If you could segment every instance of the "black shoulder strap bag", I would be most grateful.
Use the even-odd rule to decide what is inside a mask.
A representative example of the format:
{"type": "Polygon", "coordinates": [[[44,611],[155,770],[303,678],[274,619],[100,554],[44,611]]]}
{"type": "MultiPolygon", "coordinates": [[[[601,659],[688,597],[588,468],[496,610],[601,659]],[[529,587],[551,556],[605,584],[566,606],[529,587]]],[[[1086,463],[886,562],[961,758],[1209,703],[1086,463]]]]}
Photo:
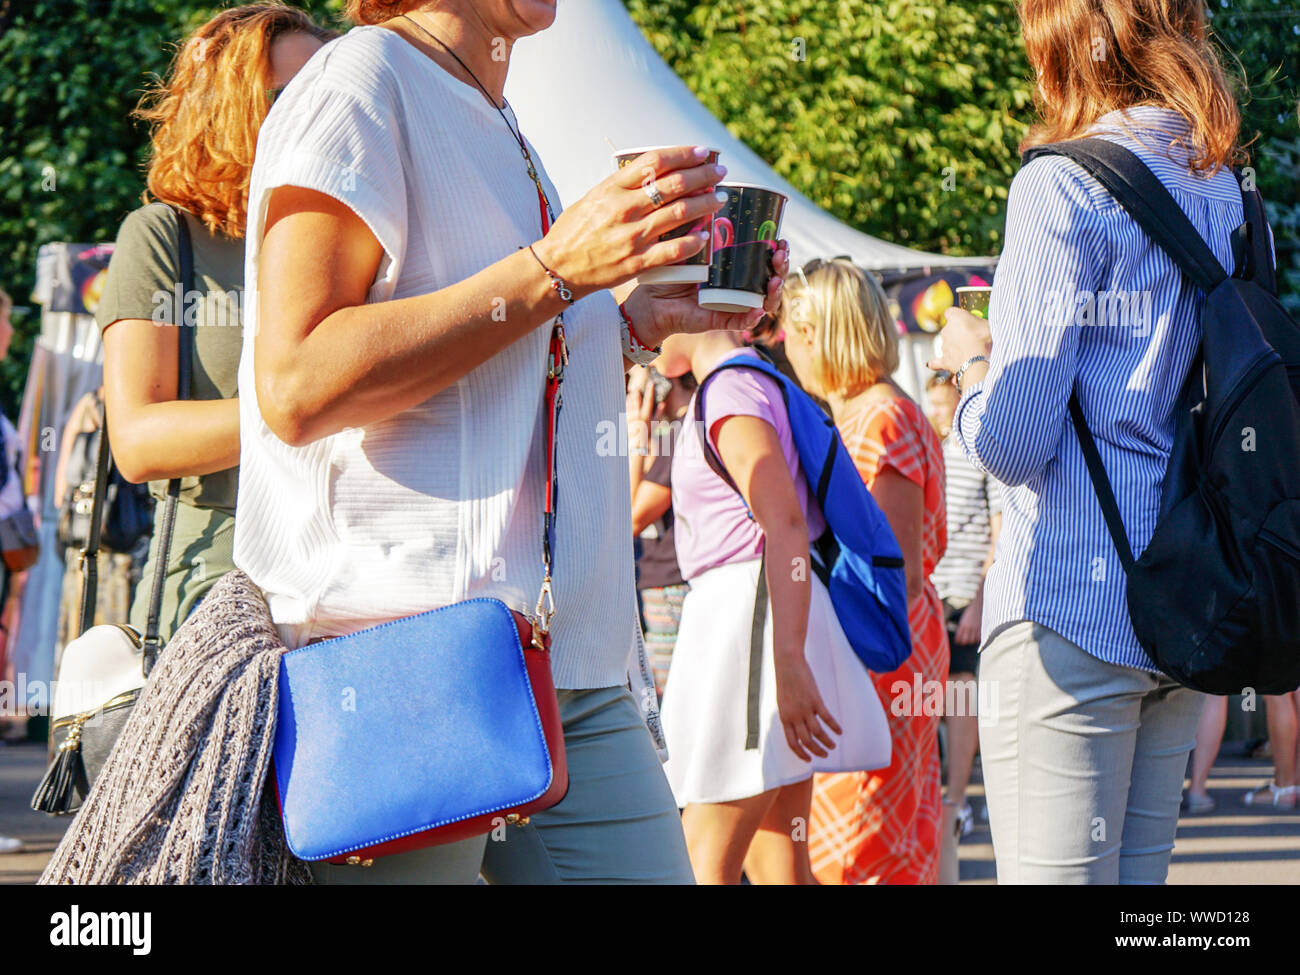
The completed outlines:
{"type": "MultiPolygon", "coordinates": [[[[182,481],[178,476],[169,480],[163,516],[159,529],[160,537],[144,638],[143,665],[146,677],[164,646],[159,634],[161,605],[182,481]]],[[[178,373],[177,400],[190,399],[194,335],[193,328],[186,321],[194,284],[192,245],[187,224],[181,211],[174,207],[178,226],[178,274],[183,290],[176,325],[178,329],[178,373]]]]}
{"type": "MultiPolygon", "coordinates": [[[[97,597],[98,569],[106,495],[112,461],[106,415],[102,412],[89,535],[81,558],[83,585],[78,637],[67,644],[61,659],[53,704],[52,742],[57,755],[34,794],[31,805],[34,810],[54,814],[72,813],[79,807],[120,734],[163,645],[160,633],[161,606],[182,479],[170,479],[160,530],[144,636],[125,623],[93,625],[97,597]]],[[[193,349],[193,330],[185,320],[193,283],[192,244],[183,214],[174,208],[178,227],[178,277],[184,297],[178,312],[178,399],[189,399],[193,349]]]]}

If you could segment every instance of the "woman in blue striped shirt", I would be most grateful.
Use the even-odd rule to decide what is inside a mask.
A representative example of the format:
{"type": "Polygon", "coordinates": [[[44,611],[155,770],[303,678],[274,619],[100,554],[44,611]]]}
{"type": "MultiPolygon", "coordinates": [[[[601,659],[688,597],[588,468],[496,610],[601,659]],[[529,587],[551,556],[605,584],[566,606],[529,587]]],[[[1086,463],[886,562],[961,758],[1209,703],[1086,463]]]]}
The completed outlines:
{"type": "MultiPolygon", "coordinates": [[[[1174,430],[1174,403],[1199,343],[1202,295],[1093,178],[1064,157],[1046,156],[1025,165],[1010,187],[1005,244],[992,292],[988,324],[957,310],[950,312],[936,367],[955,373],[962,396],[953,427],[971,461],[1006,485],[1003,535],[986,582],[980,679],[994,707],[980,709],[980,740],[999,882],[1162,883],[1172,851],[1186,759],[1193,744],[1203,697],[1160,674],[1138,644],[1127,613],[1123,571],[1105,526],[1066,408],[1076,390],[1115,490],[1134,552],[1141,552],[1153,533],[1174,430]]],[[[1232,268],[1230,237],[1243,220],[1240,192],[1230,166],[1240,161],[1238,110],[1211,45],[1200,0],[1131,0],[1099,6],[1086,0],[1024,0],[1020,13],[1041,116],[1024,147],[1092,135],[1112,140],[1137,153],[1173,195],[1224,267],[1232,268]]]]}

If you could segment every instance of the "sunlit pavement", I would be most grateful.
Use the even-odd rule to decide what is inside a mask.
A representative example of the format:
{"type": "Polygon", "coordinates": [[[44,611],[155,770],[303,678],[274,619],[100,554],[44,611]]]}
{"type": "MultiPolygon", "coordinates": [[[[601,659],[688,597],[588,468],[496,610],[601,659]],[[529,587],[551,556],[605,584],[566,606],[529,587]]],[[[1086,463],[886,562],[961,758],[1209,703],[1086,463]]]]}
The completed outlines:
{"type": "Polygon", "coordinates": [[[24,849],[18,853],[0,854],[0,884],[29,884],[35,882],[71,818],[50,816],[30,810],[31,797],[47,766],[45,746],[23,742],[18,744],[0,744],[0,836],[16,837],[24,841],[24,849]]]}
{"type": "MultiPolygon", "coordinates": [[[[1184,815],[1180,818],[1168,881],[1172,885],[1221,885],[1300,884],[1300,811],[1243,805],[1242,794],[1271,779],[1272,763],[1222,754],[1212,773],[1208,792],[1218,805],[1210,814],[1184,815]]],[[[975,783],[968,794],[977,813],[974,831],[962,840],[959,848],[961,883],[995,883],[993,851],[987,822],[977,816],[983,805],[983,787],[975,783]]]]}
{"type": "MultiPolygon", "coordinates": [[[[1240,796],[1271,777],[1271,763],[1222,755],[1210,782],[1210,793],[1219,805],[1211,814],[1182,817],[1169,878],[1171,884],[1300,884],[1300,812],[1244,806],[1240,796]]],[[[35,744],[0,745],[0,835],[19,837],[26,843],[23,852],[0,855],[0,884],[32,884],[38,877],[69,819],[52,817],[29,810],[30,797],[46,766],[45,748],[35,744]]],[[[993,853],[987,824],[976,816],[975,830],[960,843],[962,883],[994,883],[993,853]]],[[[983,807],[983,792],[977,778],[969,793],[977,813],[983,807]]]]}

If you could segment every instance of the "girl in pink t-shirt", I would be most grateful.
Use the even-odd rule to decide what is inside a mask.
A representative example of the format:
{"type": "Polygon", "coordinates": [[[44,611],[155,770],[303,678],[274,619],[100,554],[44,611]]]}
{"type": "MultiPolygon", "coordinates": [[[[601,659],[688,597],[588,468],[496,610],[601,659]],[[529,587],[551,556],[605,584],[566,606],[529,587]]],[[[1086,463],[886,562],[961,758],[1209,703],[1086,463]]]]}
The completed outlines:
{"type": "Polygon", "coordinates": [[[703,427],[710,447],[735,484],[734,488],[711,468],[703,452],[693,400],[675,444],[671,477],[678,561],[689,585],[661,714],[669,755],[665,770],[683,814],[683,825],[696,879],[703,883],[739,883],[742,869],[754,883],[814,883],[805,840],[813,771],[867,770],[888,764],[891,744],[884,712],[867,673],[843,634],[824,586],[813,570],[809,544],[825,531],[825,523],[800,466],[780,386],[768,377],[744,369],[728,369],[705,381],[716,365],[735,356],[755,356],[734,332],[670,336],[656,365],[666,377],[693,372],[704,395],[703,427]]]}

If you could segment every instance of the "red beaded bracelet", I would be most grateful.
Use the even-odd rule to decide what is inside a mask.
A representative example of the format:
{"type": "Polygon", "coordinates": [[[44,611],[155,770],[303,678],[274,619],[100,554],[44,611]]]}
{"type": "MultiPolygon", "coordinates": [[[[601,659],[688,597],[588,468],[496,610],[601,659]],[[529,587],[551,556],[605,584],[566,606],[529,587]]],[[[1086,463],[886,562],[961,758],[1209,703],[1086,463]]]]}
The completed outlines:
{"type": "Polygon", "coordinates": [[[653,347],[644,342],[637,333],[634,326],[631,318],[626,309],[626,300],[618,305],[620,314],[627,326],[630,341],[633,346],[634,351],[641,352],[651,352],[658,353],[662,347],[653,347]]]}

